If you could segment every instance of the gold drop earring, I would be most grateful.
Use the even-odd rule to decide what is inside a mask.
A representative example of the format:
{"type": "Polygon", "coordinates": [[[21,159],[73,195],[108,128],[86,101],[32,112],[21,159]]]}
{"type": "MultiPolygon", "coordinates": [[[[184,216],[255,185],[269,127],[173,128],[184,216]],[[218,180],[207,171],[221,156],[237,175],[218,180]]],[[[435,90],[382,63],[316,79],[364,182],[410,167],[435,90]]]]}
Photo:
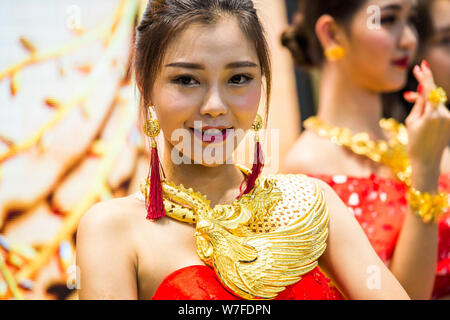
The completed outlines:
{"type": "Polygon", "coordinates": [[[264,159],[261,146],[258,132],[263,128],[263,121],[261,116],[258,113],[252,125],[252,129],[255,133],[255,145],[254,158],[251,173],[241,184],[241,193],[239,198],[243,195],[249,193],[253,188],[257,179],[262,171],[264,164],[264,159]]]}
{"type": "Polygon", "coordinates": [[[163,201],[161,180],[160,171],[160,164],[156,140],[156,138],[160,132],[160,125],[157,119],[152,118],[150,110],[151,106],[148,109],[148,117],[144,125],[144,132],[151,140],[151,153],[150,166],[147,178],[147,185],[149,185],[149,189],[148,194],[145,195],[145,203],[147,211],[147,219],[152,220],[157,220],[165,216],[164,204],[163,201]]]}

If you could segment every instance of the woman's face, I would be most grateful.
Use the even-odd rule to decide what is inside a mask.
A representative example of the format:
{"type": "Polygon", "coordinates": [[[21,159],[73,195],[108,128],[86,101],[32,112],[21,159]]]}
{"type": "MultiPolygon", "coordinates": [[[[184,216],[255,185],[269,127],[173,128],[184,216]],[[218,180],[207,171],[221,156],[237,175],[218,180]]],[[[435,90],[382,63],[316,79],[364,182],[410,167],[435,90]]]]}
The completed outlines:
{"type": "Polygon", "coordinates": [[[407,77],[407,71],[416,52],[417,44],[417,33],[413,24],[415,5],[413,0],[368,0],[355,15],[353,20],[344,36],[343,45],[347,53],[342,60],[341,65],[345,72],[358,83],[369,90],[377,92],[386,92],[398,90],[405,85],[407,77]]]}
{"type": "Polygon", "coordinates": [[[256,115],[261,97],[262,83],[261,67],[255,47],[242,32],[235,18],[223,17],[215,24],[209,25],[193,24],[172,39],[167,49],[161,70],[152,89],[151,99],[165,138],[173,157],[180,156],[179,151],[183,154],[183,161],[190,160],[208,166],[215,166],[223,163],[230,158],[240,139],[235,139],[232,132],[244,132],[250,128],[256,115]],[[211,164],[211,156],[215,159],[211,164]]]}
{"type": "Polygon", "coordinates": [[[433,0],[431,8],[431,15],[434,32],[424,52],[424,58],[428,61],[434,77],[436,84],[444,88],[447,93],[450,93],[450,0],[433,0]]]}

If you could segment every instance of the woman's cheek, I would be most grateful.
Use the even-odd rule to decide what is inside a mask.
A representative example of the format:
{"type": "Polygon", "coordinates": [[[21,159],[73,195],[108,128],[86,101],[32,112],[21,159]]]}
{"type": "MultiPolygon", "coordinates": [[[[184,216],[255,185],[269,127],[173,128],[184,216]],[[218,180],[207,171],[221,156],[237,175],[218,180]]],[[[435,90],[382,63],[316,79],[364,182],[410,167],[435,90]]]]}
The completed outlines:
{"type": "Polygon", "coordinates": [[[261,97],[261,88],[252,88],[243,94],[233,96],[230,100],[230,104],[233,109],[233,111],[239,119],[249,119],[254,117],[258,110],[259,105],[261,97]]]}
{"type": "Polygon", "coordinates": [[[165,88],[160,91],[159,97],[155,100],[157,104],[156,109],[157,116],[163,132],[167,139],[170,139],[172,132],[178,129],[184,129],[185,122],[189,119],[191,115],[195,110],[194,98],[175,89],[171,88],[165,88]]]}
{"type": "Polygon", "coordinates": [[[448,92],[450,92],[450,55],[446,51],[439,48],[431,48],[426,56],[426,60],[429,62],[431,70],[433,71],[434,78],[437,85],[441,86],[448,92]]]}
{"type": "Polygon", "coordinates": [[[392,65],[392,60],[399,57],[395,56],[394,47],[395,49],[395,43],[393,37],[384,29],[365,32],[365,36],[359,39],[357,52],[362,53],[354,59],[360,63],[356,63],[357,72],[363,72],[365,75],[360,74],[360,78],[367,88],[376,91],[388,91],[395,90],[404,85],[404,81],[406,80],[406,72],[401,72],[392,65]]]}
{"type": "Polygon", "coordinates": [[[381,67],[380,63],[385,66],[389,66],[393,58],[394,52],[393,53],[394,44],[393,40],[387,33],[382,30],[377,31],[367,32],[365,37],[361,40],[360,44],[370,56],[366,63],[373,66],[381,67]]]}
{"type": "Polygon", "coordinates": [[[196,106],[196,100],[197,100],[193,94],[186,94],[186,93],[176,89],[172,89],[168,89],[163,91],[161,95],[161,99],[159,101],[159,108],[161,115],[165,118],[169,118],[171,122],[176,123],[180,122],[184,123],[185,120],[189,119],[189,115],[193,113],[196,106]]]}

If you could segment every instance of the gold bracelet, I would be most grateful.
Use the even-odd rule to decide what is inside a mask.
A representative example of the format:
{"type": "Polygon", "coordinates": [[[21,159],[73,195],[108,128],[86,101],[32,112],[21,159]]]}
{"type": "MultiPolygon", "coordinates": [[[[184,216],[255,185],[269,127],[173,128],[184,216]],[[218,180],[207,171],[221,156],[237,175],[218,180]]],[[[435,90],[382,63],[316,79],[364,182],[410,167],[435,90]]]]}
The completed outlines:
{"type": "Polygon", "coordinates": [[[430,91],[428,97],[428,101],[430,101],[433,105],[435,107],[439,106],[440,103],[446,104],[448,100],[447,97],[446,93],[442,87],[436,87],[436,88],[430,91]]]}
{"type": "Polygon", "coordinates": [[[411,187],[407,191],[407,199],[411,208],[421,217],[424,223],[436,222],[441,214],[445,212],[449,205],[448,198],[448,194],[442,192],[435,195],[425,192],[421,192],[411,187]]]}

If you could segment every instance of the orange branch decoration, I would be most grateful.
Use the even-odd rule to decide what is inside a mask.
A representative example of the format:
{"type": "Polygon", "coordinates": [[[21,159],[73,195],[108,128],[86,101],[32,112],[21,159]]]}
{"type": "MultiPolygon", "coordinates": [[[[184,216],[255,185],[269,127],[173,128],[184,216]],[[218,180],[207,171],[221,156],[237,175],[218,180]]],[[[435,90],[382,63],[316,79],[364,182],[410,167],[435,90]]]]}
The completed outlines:
{"type": "MultiPolygon", "coordinates": [[[[40,143],[48,130],[61,121],[73,108],[80,107],[85,115],[89,117],[90,109],[85,102],[94,89],[108,73],[109,69],[117,62],[117,58],[123,49],[123,42],[132,35],[134,25],[145,8],[147,1],[139,0],[121,0],[118,5],[113,16],[89,32],[83,33],[74,40],[62,46],[47,51],[38,49],[29,39],[22,37],[18,40],[29,53],[28,57],[0,72],[0,81],[9,76],[11,96],[15,96],[21,88],[20,75],[23,68],[29,65],[65,55],[95,40],[101,40],[105,45],[105,50],[96,64],[92,66],[82,84],[68,100],[61,100],[51,97],[45,99],[45,104],[55,109],[55,114],[35,132],[25,140],[17,143],[5,137],[0,135],[0,142],[7,147],[7,151],[0,154],[0,182],[1,180],[1,166],[2,162],[40,143]]],[[[16,299],[24,299],[24,294],[21,289],[31,289],[30,279],[34,278],[45,265],[57,254],[60,244],[64,241],[70,242],[82,216],[94,203],[102,199],[112,197],[112,192],[107,184],[108,178],[124,147],[127,143],[129,135],[136,123],[137,107],[135,101],[121,99],[119,87],[115,96],[114,102],[123,113],[120,123],[110,144],[102,145],[102,152],[98,155],[101,159],[99,167],[88,189],[76,206],[64,215],[62,225],[53,239],[38,249],[36,253],[21,261],[20,265],[12,266],[15,272],[9,271],[8,264],[12,258],[13,251],[6,251],[6,257],[0,252],[0,269],[1,275],[5,281],[11,295],[16,299]]],[[[122,86],[127,85],[126,72],[124,72],[122,86]]]]}
{"type": "Polygon", "coordinates": [[[16,277],[19,281],[33,277],[38,270],[45,264],[56,251],[60,242],[69,238],[75,231],[82,216],[97,200],[102,194],[109,193],[109,191],[105,184],[107,177],[113,166],[123,147],[126,142],[127,136],[133,125],[135,112],[133,103],[129,103],[127,107],[123,108],[123,120],[121,128],[117,128],[117,132],[113,142],[107,149],[100,165],[100,168],[91,183],[91,187],[79,204],[68,213],[66,218],[62,227],[54,239],[41,250],[35,259],[17,273],[16,277]]]}
{"type": "MultiPolygon", "coordinates": [[[[121,18],[120,23],[111,39],[109,46],[106,51],[100,59],[98,64],[94,67],[84,83],[72,97],[68,101],[64,102],[58,103],[58,109],[55,115],[32,135],[24,141],[13,145],[4,153],[0,155],[0,163],[15,155],[32,147],[38,143],[42,138],[45,132],[61,121],[72,109],[83,103],[86,98],[93,90],[100,81],[101,77],[108,72],[108,69],[112,62],[115,55],[121,48],[121,44],[120,40],[129,35],[131,26],[134,22],[137,8],[137,0],[125,1],[126,6],[120,6],[121,18]]],[[[50,104],[49,99],[46,103],[53,106],[55,104],[50,104]]],[[[3,75],[0,74],[0,81],[3,75]]],[[[18,72],[16,68],[13,72],[18,72]]],[[[56,100],[51,100],[56,103],[56,100]]]]}
{"type": "Polygon", "coordinates": [[[7,267],[3,257],[1,253],[0,255],[0,272],[5,280],[12,294],[15,299],[22,300],[23,296],[19,288],[18,287],[15,279],[10,272],[7,267]]]}
{"type": "Polygon", "coordinates": [[[0,71],[0,81],[8,76],[12,76],[23,68],[28,65],[37,63],[64,55],[72,52],[98,39],[107,38],[120,16],[122,9],[123,11],[124,4],[128,1],[122,0],[112,18],[107,19],[107,20],[90,31],[85,33],[62,46],[46,50],[37,50],[30,40],[23,37],[19,39],[22,45],[30,54],[27,58],[14,64],[2,71],[0,71]]]}

